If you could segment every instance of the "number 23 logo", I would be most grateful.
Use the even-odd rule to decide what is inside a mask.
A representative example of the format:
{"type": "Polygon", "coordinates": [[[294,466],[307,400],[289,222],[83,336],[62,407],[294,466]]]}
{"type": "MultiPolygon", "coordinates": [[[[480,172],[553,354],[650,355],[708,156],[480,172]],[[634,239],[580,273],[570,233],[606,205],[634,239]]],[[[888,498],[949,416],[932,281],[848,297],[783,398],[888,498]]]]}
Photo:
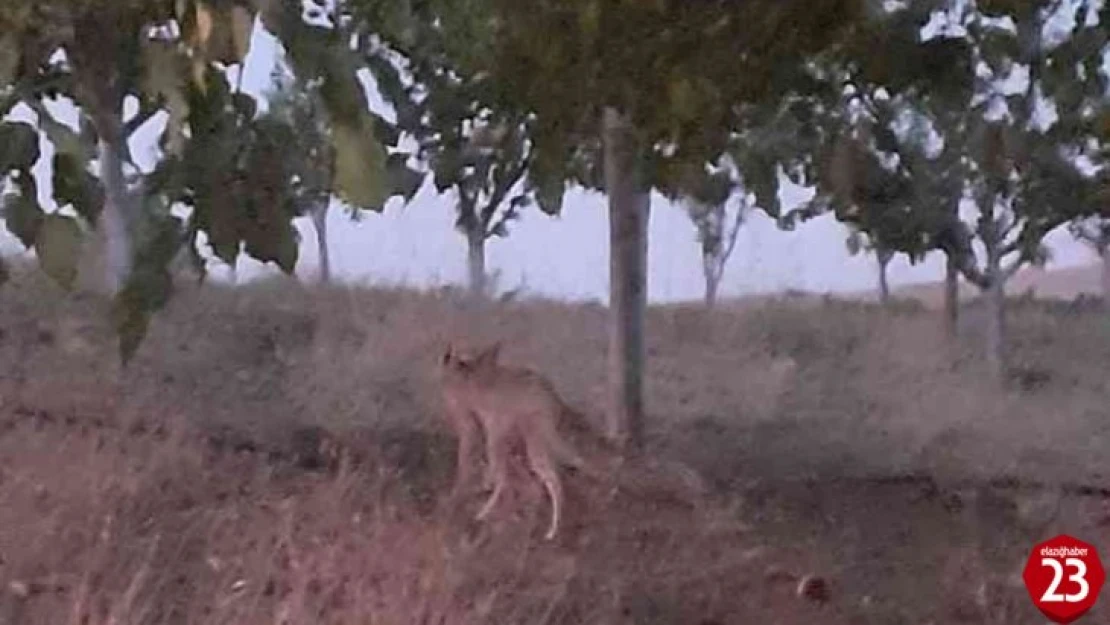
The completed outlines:
{"type": "Polygon", "coordinates": [[[1052,581],[1042,596],[1041,601],[1055,603],[1059,602],[1074,603],[1082,601],[1088,596],[1090,589],[1087,579],[1087,567],[1082,560],[1075,558],[1067,558],[1062,566],[1059,560],[1052,558],[1042,558],[1041,564],[1053,569],[1054,574],[1052,581]],[[1079,585],[1080,591],[1075,594],[1059,594],[1058,590],[1064,574],[1064,566],[1073,567],[1076,572],[1068,577],[1068,580],[1079,585]]]}

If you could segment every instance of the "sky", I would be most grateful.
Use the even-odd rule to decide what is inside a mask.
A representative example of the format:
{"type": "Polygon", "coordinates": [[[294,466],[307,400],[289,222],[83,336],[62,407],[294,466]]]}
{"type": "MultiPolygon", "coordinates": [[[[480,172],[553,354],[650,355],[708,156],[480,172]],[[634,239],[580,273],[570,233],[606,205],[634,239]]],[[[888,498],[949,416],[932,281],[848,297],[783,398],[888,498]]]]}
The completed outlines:
{"type": "MultiPolygon", "coordinates": [[[[466,245],[463,236],[453,229],[454,211],[451,195],[438,196],[428,180],[408,206],[393,198],[382,214],[366,213],[355,223],[338,204],[330,211],[328,224],[333,272],[337,279],[358,283],[421,286],[464,284],[466,275],[466,245]]],[[[487,265],[501,290],[522,287],[524,292],[562,299],[608,301],[608,218],[604,195],[572,188],[566,196],[561,215],[552,218],[533,210],[511,225],[509,237],[492,239],[487,246],[487,265]]],[[[821,292],[848,292],[874,288],[877,275],[873,256],[850,256],[844,243],[848,231],[829,216],[814,219],[789,232],[780,231],[773,220],[756,211],[745,221],[721,283],[720,298],[793,289],[821,292]]],[[[682,208],[653,193],[649,226],[648,297],[653,303],[700,299],[704,291],[700,253],[693,225],[682,208]]],[[[281,48],[257,23],[242,83],[244,91],[260,97],[269,85],[271,73],[281,48]]],[[[900,255],[890,264],[889,277],[892,286],[941,279],[944,261],[935,254],[913,267],[900,255]]],[[[1094,263],[1095,255],[1060,228],[1048,237],[1053,268],[1094,263]]],[[[143,170],[150,170],[159,157],[157,139],[166,121],[163,114],[148,122],[131,140],[132,155],[143,170]]],[[[314,280],[318,271],[315,235],[309,220],[297,220],[302,239],[297,275],[314,280]]],[[[49,167],[52,149],[45,137],[40,141],[44,157],[36,168],[42,205],[52,208],[49,167]]],[[[276,273],[277,269],[243,257],[237,269],[238,282],[276,273]]],[[[784,211],[808,198],[810,191],[786,182],[782,195],[784,211]]],[[[49,105],[56,118],[76,127],[76,110],[64,103],[49,105]]],[[[388,118],[393,116],[366,76],[371,108],[388,118]]],[[[6,231],[0,234],[0,249],[6,255],[18,254],[21,247],[6,231]]],[[[227,279],[229,272],[217,265],[211,270],[214,279],[227,279]]],[[[33,119],[28,109],[14,111],[11,118],[33,119]]]]}

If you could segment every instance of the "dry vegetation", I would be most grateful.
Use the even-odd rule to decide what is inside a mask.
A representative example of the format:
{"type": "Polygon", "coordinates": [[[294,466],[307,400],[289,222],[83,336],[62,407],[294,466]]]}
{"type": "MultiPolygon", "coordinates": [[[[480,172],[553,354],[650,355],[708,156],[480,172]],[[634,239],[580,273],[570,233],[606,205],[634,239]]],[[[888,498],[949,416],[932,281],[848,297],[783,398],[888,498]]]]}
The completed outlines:
{"type": "MultiPolygon", "coordinates": [[[[604,493],[583,477],[569,478],[566,529],[552,544],[539,540],[548,512],[539,489],[524,482],[486,526],[470,521],[480,497],[458,510],[444,503],[453,465],[453,444],[440,420],[431,376],[433,359],[446,336],[505,340],[504,360],[542,368],[573,404],[596,414],[603,393],[604,309],[525,300],[485,311],[467,310],[448,293],[305,287],[282,279],[234,289],[186,288],[158,318],[132,367],[119,369],[104,303],[89,295],[64,296],[38,276],[19,271],[0,296],[0,624],[315,623],[722,623],[1043,623],[1016,578],[1032,542],[1066,530],[1098,545],[1110,545],[1110,512],[1099,487],[1108,473],[1110,315],[1040,302],[1015,304],[1013,327],[1017,370],[1013,390],[1002,395],[980,381],[974,306],[966,312],[966,342],[947,344],[935,314],[908,305],[884,312],[864,303],[768,301],[707,314],[690,307],[653,308],[649,313],[650,453],[699,472],[708,488],[702,493],[644,477],[638,487],[604,493]],[[827,599],[796,597],[797,581],[810,573],[826,582],[827,599]],[[771,363],[787,354],[799,364],[792,379],[776,379],[771,363]]],[[[1098,606],[1086,620],[1106,623],[1108,609],[1098,606]]]]}

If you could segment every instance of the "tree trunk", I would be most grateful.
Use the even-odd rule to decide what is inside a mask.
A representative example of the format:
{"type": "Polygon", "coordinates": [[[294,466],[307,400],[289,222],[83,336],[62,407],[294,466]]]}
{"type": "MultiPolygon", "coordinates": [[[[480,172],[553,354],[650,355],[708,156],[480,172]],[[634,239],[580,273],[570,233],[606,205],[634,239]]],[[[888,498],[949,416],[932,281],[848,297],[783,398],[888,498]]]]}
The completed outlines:
{"type": "Polygon", "coordinates": [[[987,293],[988,298],[986,336],[987,362],[993,377],[1000,382],[1004,381],[1006,369],[1005,346],[1005,303],[1004,286],[1000,280],[995,280],[990,286],[987,293]]]}
{"type": "Polygon", "coordinates": [[[134,20],[125,19],[128,10],[120,3],[103,3],[96,8],[87,8],[73,12],[73,44],[67,48],[66,54],[73,66],[74,85],[78,102],[88,116],[97,138],[99,178],[104,190],[104,204],[97,226],[97,235],[102,243],[104,288],[113,297],[125,286],[131,275],[134,259],[134,224],[141,214],[124,176],[123,165],[129,152],[123,119],[124,77],[120,74],[127,48],[122,44],[141,32],[134,20]]]}
{"type": "Polygon", "coordinates": [[[468,277],[470,294],[476,298],[484,298],[486,294],[486,281],[487,277],[484,234],[479,227],[469,229],[466,233],[467,243],[468,277]]]}
{"type": "Polygon", "coordinates": [[[1102,296],[1104,305],[1110,305],[1110,244],[1101,248],[1100,255],[1102,261],[1101,280],[1101,284],[1102,296]]]}
{"type": "Polygon", "coordinates": [[[704,302],[707,309],[713,309],[716,303],[721,275],[716,274],[707,267],[704,273],[705,279],[705,287],[704,302]]]}
{"type": "Polygon", "coordinates": [[[1005,284],[1002,273],[1001,260],[995,250],[988,248],[988,274],[990,281],[986,294],[987,300],[986,310],[987,314],[986,325],[986,359],[991,374],[999,384],[1005,382],[1006,366],[1005,339],[1006,334],[1005,311],[1005,284]]]}
{"type": "Polygon", "coordinates": [[[890,299],[890,291],[887,273],[890,258],[880,254],[878,258],[879,297],[880,303],[884,307],[889,305],[890,299]]]}
{"type": "Polygon", "coordinates": [[[104,251],[105,286],[108,294],[114,296],[125,284],[130,276],[133,259],[132,226],[135,215],[131,195],[127,189],[123,172],[122,121],[118,116],[109,123],[115,128],[98,129],[101,137],[98,148],[98,154],[101,179],[105,193],[105,202],[101,222],[104,251]]]}
{"type": "Polygon", "coordinates": [[[944,310],[945,328],[947,335],[951,338],[955,338],[958,333],[959,303],[958,281],[959,273],[959,266],[953,254],[946,254],[946,270],[944,288],[944,310]]]}
{"type": "Polygon", "coordinates": [[[639,450],[643,442],[644,381],[647,256],[647,234],[650,205],[650,191],[637,174],[639,150],[631,123],[613,108],[606,108],[603,114],[604,171],[605,185],[609,201],[610,237],[610,279],[609,378],[610,404],[608,418],[608,432],[618,444],[639,450]]]}
{"type": "Polygon", "coordinates": [[[316,234],[320,267],[319,279],[322,284],[330,284],[332,276],[330,257],[330,251],[327,239],[327,224],[328,200],[326,199],[312,207],[311,212],[311,216],[316,234]]]}

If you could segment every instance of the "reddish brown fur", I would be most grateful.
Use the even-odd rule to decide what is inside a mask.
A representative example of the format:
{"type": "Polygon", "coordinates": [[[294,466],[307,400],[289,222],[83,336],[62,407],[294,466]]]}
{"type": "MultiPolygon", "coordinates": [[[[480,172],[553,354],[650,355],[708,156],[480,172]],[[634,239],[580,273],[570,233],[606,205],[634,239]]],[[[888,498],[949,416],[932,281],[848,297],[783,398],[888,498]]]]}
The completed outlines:
{"type": "Polygon", "coordinates": [[[491,494],[477,515],[478,520],[485,520],[500,499],[508,482],[508,460],[514,444],[521,443],[530,469],[544,487],[551,501],[551,521],[545,537],[550,540],[557,533],[564,500],[563,486],[559,471],[561,465],[569,465],[598,477],[601,472],[589,465],[572,445],[558,431],[559,420],[572,411],[560,397],[548,379],[533,370],[503,366],[498,362],[500,343],[474,355],[461,353],[449,344],[441,360],[441,377],[446,413],[459,441],[456,480],[453,494],[457,495],[470,476],[470,456],[479,433],[483,433],[488,462],[483,485],[492,488],[491,494]]]}

